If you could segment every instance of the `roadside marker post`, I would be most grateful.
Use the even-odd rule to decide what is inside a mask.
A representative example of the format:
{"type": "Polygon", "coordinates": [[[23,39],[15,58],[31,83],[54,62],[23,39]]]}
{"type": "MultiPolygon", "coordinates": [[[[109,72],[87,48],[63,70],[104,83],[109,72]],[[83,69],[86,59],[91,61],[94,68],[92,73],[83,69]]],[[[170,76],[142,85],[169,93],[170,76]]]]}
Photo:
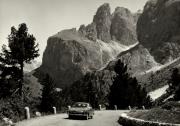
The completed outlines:
{"type": "Polygon", "coordinates": [[[131,106],[128,106],[129,110],[131,110],[131,106]]]}
{"type": "Polygon", "coordinates": [[[100,104],[99,106],[99,110],[101,110],[102,109],[100,104]]]}
{"type": "Polygon", "coordinates": [[[29,107],[25,107],[26,117],[26,119],[30,119],[30,114],[29,107]]]}
{"type": "Polygon", "coordinates": [[[40,117],[41,115],[41,113],[37,111],[35,113],[36,117],[40,117]]]}
{"type": "Polygon", "coordinates": [[[57,112],[56,111],[56,107],[53,107],[53,111],[55,115],[57,112]]]}
{"type": "Polygon", "coordinates": [[[117,110],[117,105],[114,105],[115,110],[117,110]]]}
{"type": "Polygon", "coordinates": [[[142,106],[143,110],[145,110],[145,106],[142,106]]]}

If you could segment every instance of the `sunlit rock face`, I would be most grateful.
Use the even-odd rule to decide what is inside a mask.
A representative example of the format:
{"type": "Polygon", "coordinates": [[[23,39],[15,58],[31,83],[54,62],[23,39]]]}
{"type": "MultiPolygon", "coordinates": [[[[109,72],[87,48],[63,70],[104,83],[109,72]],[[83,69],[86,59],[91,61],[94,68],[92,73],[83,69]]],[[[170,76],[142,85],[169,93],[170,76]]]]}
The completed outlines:
{"type": "Polygon", "coordinates": [[[178,0],[149,0],[146,4],[144,8],[144,10],[138,21],[137,26],[137,34],[139,42],[146,48],[147,48],[154,57],[156,61],[163,64],[176,58],[180,56],[180,52],[179,54],[180,48],[180,1],[178,0]]]}
{"type": "Polygon", "coordinates": [[[106,66],[110,61],[116,58],[118,54],[127,50],[134,44],[138,42],[135,34],[136,32],[136,25],[137,15],[135,19],[134,16],[130,11],[125,8],[116,8],[115,12],[111,14],[110,8],[109,4],[104,4],[98,8],[97,12],[94,17],[92,23],[86,26],[82,24],[78,30],[72,29],[64,30],[50,37],[47,42],[47,46],[44,52],[43,56],[42,65],[36,70],[40,73],[46,74],[47,72],[54,80],[58,87],[64,88],[70,85],[75,81],[83,77],[87,72],[92,71],[99,70],[106,66]]]}
{"type": "Polygon", "coordinates": [[[111,28],[110,32],[111,34],[111,38],[116,41],[118,41],[123,44],[128,45],[134,44],[135,41],[137,41],[136,32],[136,21],[133,15],[128,9],[121,7],[117,7],[115,10],[115,12],[113,14],[111,28]]]}
{"type": "Polygon", "coordinates": [[[105,3],[107,4],[104,4],[98,8],[96,15],[94,17],[93,21],[96,25],[97,34],[97,38],[105,42],[109,42],[111,39],[110,33],[111,19],[111,13],[109,4],[105,3]]]}

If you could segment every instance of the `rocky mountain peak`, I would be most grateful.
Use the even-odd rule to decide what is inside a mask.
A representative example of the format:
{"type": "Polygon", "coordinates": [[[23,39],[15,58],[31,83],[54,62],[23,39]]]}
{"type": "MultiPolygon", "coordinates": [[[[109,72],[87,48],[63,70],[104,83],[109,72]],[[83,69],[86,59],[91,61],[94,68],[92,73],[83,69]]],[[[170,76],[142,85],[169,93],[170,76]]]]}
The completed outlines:
{"type": "Polygon", "coordinates": [[[130,17],[132,15],[130,11],[131,10],[126,9],[128,8],[120,7],[116,7],[114,13],[114,15],[117,14],[123,17],[130,17]]]}
{"type": "Polygon", "coordinates": [[[107,3],[104,4],[98,8],[98,9],[95,16],[94,15],[93,23],[97,24],[96,25],[97,34],[97,38],[103,41],[108,42],[111,40],[110,32],[111,20],[111,12],[110,5],[107,3]]]}
{"type": "Polygon", "coordinates": [[[98,8],[93,20],[93,22],[96,22],[99,17],[103,18],[107,18],[111,16],[111,9],[109,3],[105,3],[98,8]]]}
{"type": "Polygon", "coordinates": [[[156,6],[158,0],[148,0],[144,7],[144,10],[152,8],[156,6]]]}
{"type": "Polygon", "coordinates": [[[123,44],[128,45],[135,44],[133,43],[137,42],[136,35],[136,24],[134,16],[127,8],[119,7],[117,7],[112,15],[111,28],[110,32],[112,40],[121,42],[123,44]]]}

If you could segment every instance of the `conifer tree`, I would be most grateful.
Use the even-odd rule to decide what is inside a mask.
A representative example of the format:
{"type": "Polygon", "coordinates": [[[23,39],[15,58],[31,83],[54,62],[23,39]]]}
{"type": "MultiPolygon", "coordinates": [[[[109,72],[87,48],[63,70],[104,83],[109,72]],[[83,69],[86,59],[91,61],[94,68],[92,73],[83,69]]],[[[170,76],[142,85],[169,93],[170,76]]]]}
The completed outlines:
{"type": "Polygon", "coordinates": [[[169,92],[175,94],[174,97],[174,99],[178,101],[179,99],[180,101],[180,77],[179,70],[176,68],[175,68],[172,73],[171,78],[169,82],[169,92]]]}
{"type": "Polygon", "coordinates": [[[3,72],[2,71],[3,75],[5,71],[6,74],[15,75],[11,77],[18,79],[19,87],[18,85],[19,90],[19,94],[22,96],[23,78],[24,77],[23,72],[24,63],[31,63],[31,61],[35,58],[39,56],[38,50],[39,52],[38,46],[39,45],[35,43],[36,40],[34,36],[33,35],[28,33],[28,29],[25,23],[23,23],[19,25],[18,29],[17,30],[14,26],[12,27],[11,28],[11,32],[9,36],[8,37],[8,49],[6,45],[3,45],[2,49],[2,53],[0,55],[1,68],[3,72]],[[8,73],[7,74],[7,69],[10,72],[8,73]]]}
{"type": "Polygon", "coordinates": [[[176,68],[175,68],[172,73],[171,78],[169,81],[169,88],[170,92],[174,92],[175,91],[177,86],[180,85],[180,77],[179,70],[176,68]]]}
{"type": "Polygon", "coordinates": [[[52,111],[52,107],[55,106],[57,101],[58,101],[57,96],[55,89],[56,89],[55,84],[52,78],[51,78],[47,73],[41,83],[43,85],[42,96],[41,104],[41,108],[43,112],[48,112],[52,111]]]}
{"type": "Polygon", "coordinates": [[[124,109],[128,107],[129,105],[131,106],[142,107],[142,105],[146,106],[150,106],[151,103],[150,98],[151,97],[148,97],[147,93],[144,88],[141,88],[141,87],[138,83],[136,79],[137,78],[132,78],[127,72],[127,65],[124,65],[119,59],[114,68],[114,70],[116,73],[117,74],[114,78],[113,84],[110,89],[109,100],[109,102],[110,108],[114,108],[114,105],[118,105],[116,106],[120,109],[124,109]]]}

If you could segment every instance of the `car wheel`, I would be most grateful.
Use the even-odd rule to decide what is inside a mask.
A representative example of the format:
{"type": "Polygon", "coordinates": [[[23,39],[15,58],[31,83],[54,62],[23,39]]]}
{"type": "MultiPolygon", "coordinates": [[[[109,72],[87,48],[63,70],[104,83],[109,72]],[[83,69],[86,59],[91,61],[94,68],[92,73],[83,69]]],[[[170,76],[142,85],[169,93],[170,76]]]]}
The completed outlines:
{"type": "Polygon", "coordinates": [[[69,115],[69,119],[72,119],[74,117],[71,115],[69,115]]]}
{"type": "Polygon", "coordinates": [[[92,114],[90,118],[93,119],[93,115],[92,114]]]}
{"type": "Polygon", "coordinates": [[[89,118],[89,115],[86,115],[86,120],[90,119],[89,118]]]}

